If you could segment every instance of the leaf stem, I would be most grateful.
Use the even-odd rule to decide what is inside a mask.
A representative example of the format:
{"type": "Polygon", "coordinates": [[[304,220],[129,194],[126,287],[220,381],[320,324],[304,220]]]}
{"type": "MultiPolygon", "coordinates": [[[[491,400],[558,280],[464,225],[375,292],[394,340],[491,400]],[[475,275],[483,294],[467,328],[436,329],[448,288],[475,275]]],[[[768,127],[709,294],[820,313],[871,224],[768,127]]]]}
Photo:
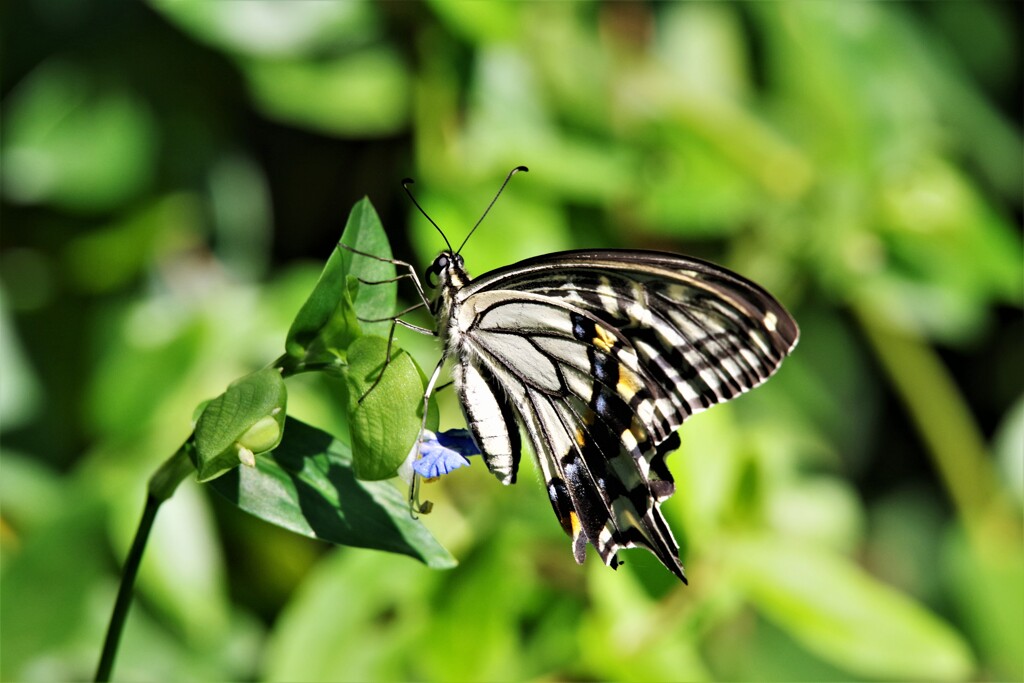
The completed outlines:
{"type": "Polygon", "coordinates": [[[341,359],[333,359],[329,361],[320,360],[308,362],[304,360],[300,360],[287,354],[284,354],[269,365],[279,369],[285,378],[305,372],[313,372],[318,371],[337,374],[340,373],[345,364],[341,359]]]}
{"type": "Polygon", "coordinates": [[[125,562],[120,585],[94,680],[98,682],[109,681],[120,640],[130,605],[135,582],[147,541],[160,505],[170,497],[178,485],[194,468],[188,453],[191,441],[184,445],[156,471],[149,481],[146,503],[134,540],[125,562]]]}
{"type": "Polygon", "coordinates": [[[972,541],[981,542],[988,517],[999,510],[1001,491],[984,439],[953,379],[935,352],[918,337],[893,329],[880,320],[868,305],[854,305],[855,312],[876,354],[915,425],[972,541]]]}

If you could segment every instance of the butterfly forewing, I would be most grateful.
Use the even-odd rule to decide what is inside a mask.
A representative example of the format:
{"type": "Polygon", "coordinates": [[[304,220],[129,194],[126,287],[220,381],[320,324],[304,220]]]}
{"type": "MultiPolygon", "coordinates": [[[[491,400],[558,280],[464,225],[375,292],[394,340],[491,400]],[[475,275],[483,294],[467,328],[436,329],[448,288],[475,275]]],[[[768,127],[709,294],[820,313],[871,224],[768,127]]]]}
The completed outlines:
{"type": "Polygon", "coordinates": [[[494,271],[470,281],[460,269],[442,280],[441,325],[447,353],[457,358],[455,380],[465,417],[490,469],[505,483],[515,482],[520,447],[516,423],[522,426],[538,459],[556,516],[573,541],[574,557],[582,563],[587,542],[593,544],[606,564],[615,567],[618,548],[645,547],[684,581],[678,547],[658,507],[675,489],[664,458],[680,444],[675,430],[690,415],[749,390],[769,378],[796,343],[798,332],[794,319],[763,289],[733,273],[699,260],[655,252],[601,251],[553,253],[494,271]]]}

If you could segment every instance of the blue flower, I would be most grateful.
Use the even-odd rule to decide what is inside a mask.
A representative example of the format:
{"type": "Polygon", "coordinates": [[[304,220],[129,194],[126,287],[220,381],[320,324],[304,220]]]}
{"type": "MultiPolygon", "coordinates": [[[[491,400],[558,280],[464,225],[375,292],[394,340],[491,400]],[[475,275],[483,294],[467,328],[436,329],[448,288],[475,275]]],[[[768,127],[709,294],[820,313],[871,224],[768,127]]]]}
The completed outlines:
{"type": "Polygon", "coordinates": [[[478,455],[480,452],[467,429],[454,429],[436,434],[426,429],[418,444],[419,458],[414,459],[411,465],[414,472],[427,479],[432,479],[445,475],[458,468],[471,465],[466,456],[478,455]]]}

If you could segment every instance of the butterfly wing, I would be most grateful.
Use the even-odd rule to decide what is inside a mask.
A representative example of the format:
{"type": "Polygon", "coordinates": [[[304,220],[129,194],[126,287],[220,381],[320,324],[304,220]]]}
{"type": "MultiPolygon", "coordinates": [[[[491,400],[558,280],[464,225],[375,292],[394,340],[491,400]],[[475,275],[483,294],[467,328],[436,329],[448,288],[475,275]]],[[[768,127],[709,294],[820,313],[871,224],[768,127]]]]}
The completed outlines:
{"type": "Polygon", "coordinates": [[[456,382],[467,421],[491,471],[505,483],[514,483],[519,460],[518,423],[524,428],[540,464],[554,511],[572,540],[575,558],[582,563],[588,540],[606,563],[614,567],[619,547],[646,547],[685,582],[677,545],[658,507],[675,490],[664,458],[679,445],[676,429],[688,416],[753,388],[769,377],[796,343],[798,330],[791,316],[763,289],[733,273],[699,260],[654,252],[604,251],[551,254],[500,269],[470,282],[456,294],[452,314],[458,327],[456,382]]]}

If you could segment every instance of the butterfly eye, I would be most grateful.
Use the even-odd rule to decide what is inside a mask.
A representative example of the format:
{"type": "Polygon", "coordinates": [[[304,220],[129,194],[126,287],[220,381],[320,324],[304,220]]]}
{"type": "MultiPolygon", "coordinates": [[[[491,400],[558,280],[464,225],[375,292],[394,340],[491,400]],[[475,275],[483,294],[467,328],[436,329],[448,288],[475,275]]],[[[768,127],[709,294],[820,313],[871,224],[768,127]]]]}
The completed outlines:
{"type": "Polygon", "coordinates": [[[438,285],[438,277],[442,271],[448,267],[449,261],[447,255],[442,254],[436,258],[426,272],[427,278],[427,284],[432,288],[436,288],[438,285]]]}

